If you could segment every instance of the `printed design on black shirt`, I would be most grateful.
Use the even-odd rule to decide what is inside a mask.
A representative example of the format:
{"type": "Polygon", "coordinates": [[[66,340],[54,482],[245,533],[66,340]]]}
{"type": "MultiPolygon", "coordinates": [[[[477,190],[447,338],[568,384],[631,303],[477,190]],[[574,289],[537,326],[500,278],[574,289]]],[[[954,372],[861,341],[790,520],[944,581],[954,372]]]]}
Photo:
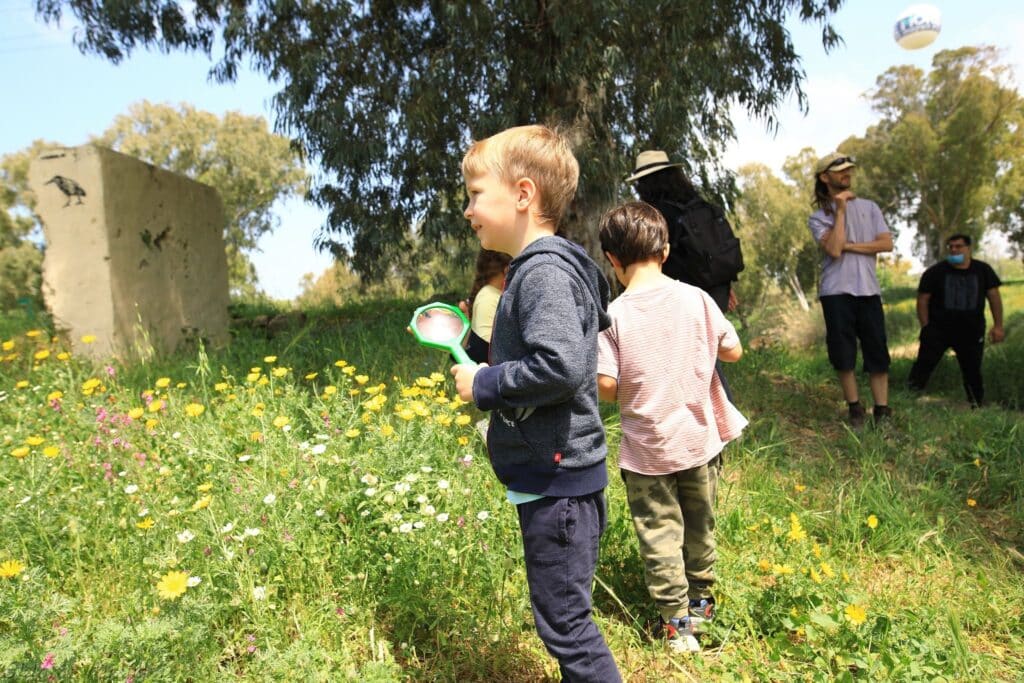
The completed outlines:
{"type": "Polygon", "coordinates": [[[977,307],[979,295],[979,284],[978,277],[972,273],[962,276],[947,275],[944,284],[944,308],[949,311],[974,311],[977,307]]]}

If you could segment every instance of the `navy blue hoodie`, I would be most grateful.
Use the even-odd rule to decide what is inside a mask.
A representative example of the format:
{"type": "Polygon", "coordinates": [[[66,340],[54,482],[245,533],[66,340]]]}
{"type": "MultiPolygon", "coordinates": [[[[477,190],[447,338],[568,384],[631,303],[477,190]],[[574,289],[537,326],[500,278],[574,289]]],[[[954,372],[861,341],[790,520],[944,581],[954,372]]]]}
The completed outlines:
{"type": "Polygon", "coordinates": [[[598,410],[596,373],[598,333],[611,324],[606,310],[610,291],[605,276],[580,246],[554,235],[536,240],[511,261],[492,330],[489,367],[481,369],[474,378],[473,395],[478,408],[493,411],[487,438],[491,463],[500,482],[513,491],[559,497],[587,495],[607,486],[605,434],[598,410]]]}

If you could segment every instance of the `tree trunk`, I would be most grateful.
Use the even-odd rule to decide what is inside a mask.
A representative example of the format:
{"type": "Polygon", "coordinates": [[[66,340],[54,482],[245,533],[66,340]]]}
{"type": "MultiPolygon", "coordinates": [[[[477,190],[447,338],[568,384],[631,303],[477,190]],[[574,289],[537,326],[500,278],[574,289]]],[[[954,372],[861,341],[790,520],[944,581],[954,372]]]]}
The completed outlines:
{"type": "Polygon", "coordinates": [[[806,296],[800,284],[799,280],[794,272],[789,272],[787,275],[787,281],[797,299],[800,306],[803,311],[809,311],[810,307],[806,296]]]}

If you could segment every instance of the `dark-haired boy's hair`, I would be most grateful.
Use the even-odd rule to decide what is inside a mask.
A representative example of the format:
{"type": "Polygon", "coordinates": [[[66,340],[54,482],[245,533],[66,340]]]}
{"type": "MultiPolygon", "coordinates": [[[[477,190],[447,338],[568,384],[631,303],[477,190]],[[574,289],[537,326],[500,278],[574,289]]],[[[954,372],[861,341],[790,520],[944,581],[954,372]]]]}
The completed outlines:
{"type": "Polygon", "coordinates": [[[831,215],[834,213],[833,200],[829,192],[828,186],[818,175],[815,179],[814,193],[815,197],[812,205],[823,211],[827,215],[831,215]]]}
{"type": "Polygon", "coordinates": [[[962,240],[969,248],[972,244],[972,239],[969,235],[961,233],[957,233],[950,236],[946,239],[945,244],[947,245],[955,240],[962,240]]]}
{"type": "Polygon", "coordinates": [[[619,260],[624,268],[634,263],[652,259],[661,260],[665,246],[668,242],[668,229],[664,217],[656,208],[644,202],[629,202],[611,209],[604,214],[601,220],[599,236],[602,250],[612,254],[619,260]]]}

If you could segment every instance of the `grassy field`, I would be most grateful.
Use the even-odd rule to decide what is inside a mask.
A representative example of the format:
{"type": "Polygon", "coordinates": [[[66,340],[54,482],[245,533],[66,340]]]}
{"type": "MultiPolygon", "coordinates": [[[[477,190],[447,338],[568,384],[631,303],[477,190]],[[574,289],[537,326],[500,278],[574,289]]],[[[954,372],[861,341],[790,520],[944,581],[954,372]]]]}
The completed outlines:
{"type": "MultiPolygon", "coordinates": [[[[15,315],[0,322],[0,434],[0,681],[42,681],[555,681],[558,671],[533,632],[514,513],[491,472],[473,424],[481,415],[453,397],[443,354],[417,347],[403,329],[417,302],[390,301],[310,313],[305,326],[274,338],[240,327],[232,346],[131,365],[86,362],[15,315]]],[[[653,616],[620,479],[611,476],[609,520],[594,592],[598,620],[627,680],[1017,680],[1024,669],[1024,399],[1024,282],[1004,286],[1009,341],[986,352],[989,408],[968,410],[953,360],[940,365],[929,394],[919,398],[901,391],[914,349],[912,289],[887,294],[892,346],[904,349],[893,365],[893,423],[882,430],[845,428],[838,388],[823,353],[767,344],[728,370],[741,409],[752,421],[742,440],[729,447],[719,503],[719,618],[697,656],[672,655],[648,633],[653,616]]],[[[608,408],[605,421],[613,450],[618,438],[618,414],[608,408]]]]}

